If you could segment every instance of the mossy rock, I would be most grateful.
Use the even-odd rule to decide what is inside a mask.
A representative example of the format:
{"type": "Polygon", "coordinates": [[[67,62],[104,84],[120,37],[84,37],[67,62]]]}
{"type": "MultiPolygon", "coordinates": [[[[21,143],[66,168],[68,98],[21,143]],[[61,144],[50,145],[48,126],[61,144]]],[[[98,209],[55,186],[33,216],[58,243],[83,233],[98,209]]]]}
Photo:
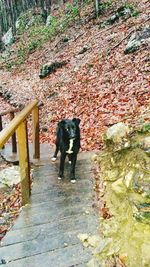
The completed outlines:
{"type": "Polygon", "coordinates": [[[46,77],[48,74],[54,73],[57,69],[62,67],[63,66],[67,64],[67,62],[65,61],[60,62],[56,61],[49,63],[43,65],[40,70],[39,77],[42,78],[46,77]]]}
{"type": "Polygon", "coordinates": [[[143,223],[150,224],[150,212],[140,212],[134,215],[137,220],[143,223]]]}
{"type": "MultiPolygon", "coordinates": [[[[130,131],[123,130],[120,134],[120,127],[113,126],[116,127],[108,129],[105,135],[105,145],[103,150],[99,155],[95,156],[94,161],[100,166],[100,174],[96,175],[100,178],[100,193],[101,203],[104,203],[104,207],[109,210],[110,218],[106,219],[102,216],[100,220],[100,228],[105,240],[112,238],[111,243],[106,247],[104,251],[96,251],[96,257],[99,258],[99,262],[105,261],[103,266],[108,266],[107,261],[115,258],[119,255],[119,259],[123,259],[125,266],[135,267],[137,266],[144,267],[149,266],[148,264],[150,259],[149,254],[149,249],[150,243],[149,239],[150,233],[150,158],[147,152],[147,148],[149,148],[149,126],[146,126],[146,131],[139,132],[136,127],[130,131]],[[116,141],[123,144],[124,137],[130,143],[130,147],[120,146],[120,150],[116,150],[116,141]]],[[[121,123],[121,129],[126,129],[121,123]]]]}
{"type": "Polygon", "coordinates": [[[12,28],[10,28],[4,35],[2,38],[2,41],[5,46],[9,46],[13,44],[15,40],[15,39],[12,32],[12,28]]]}
{"type": "Polygon", "coordinates": [[[107,129],[106,133],[104,134],[103,139],[105,141],[106,145],[118,146],[117,147],[117,149],[119,144],[121,146],[121,148],[130,146],[130,145],[127,141],[126,137],[127,137],[130,131],[129,127],[123,123],[121,122],[120,122],[116,124],[107,129]]]}
{"type": "Polygon", "coordinates": [[[21,13],[21,14],[17,20],[16,23],[17,34],[21,34],[27,30],[29,28],[36,25],[40,25],[44,23],[45,22],[44,19],[43,14],[39,12],[40,13],[34,13],[32,9],[31,9],[24,13],[21,13]]]}
{"type": "Polygon", "coordinates": [[[148,46],[148,45],[150,41],[150,27],[148,26],[141,30],[141,29],[132,34],[125,49],[124,53],[127,54],[131,53],[137,50],[142,46],[144,45],[145,47],[148,46]]]}
{"type": "Polygon", "coordinates": [[[126,19],[131,17],[134,16],[138,15],[138,10],[137,12],[134,6],[129,4],[126,4],[121,6],[115,11],[116,12],[105,21],[100,25],[100,27],[104,27],[108,25],[111,25],[118,21],[120,19],[126,19]]]}

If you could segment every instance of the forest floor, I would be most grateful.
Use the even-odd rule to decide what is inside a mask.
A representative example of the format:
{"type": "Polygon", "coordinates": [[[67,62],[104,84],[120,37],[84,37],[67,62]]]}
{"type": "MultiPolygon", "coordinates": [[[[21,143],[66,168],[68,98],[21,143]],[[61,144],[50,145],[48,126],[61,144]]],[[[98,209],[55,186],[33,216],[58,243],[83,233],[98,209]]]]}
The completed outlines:
{"type": "MultiPolygon", "coordinates": [[[[6,110],[10,105],[21,106],[26,104],[31,100],[37,98],[42,104],[40,110],[40,133],[41,143],[47,142],[51,144],[55,143],[55,131],[57,123],[62,119],[77,117],[81,119],[81,142],[82,150],[96,150],[101,148],[102,140],[102,135],[109,126],[121,121],[131,125],[149,121],[150,86],[149,51],[143,48],[127,55],[123,54],[129,38],[125,38],[132,32],[147,25],[147,19],[149,15],[149,1],[143,0],[139,1],[133,0],[131,2],[136,4],[140,14],[136,17],[131,17],[127,20],[120,20],[111,26],[107,26],[102,29],[99,27],[100,23],[106,20],[112,13],[111,9],[103,14],[96,20],[90,20],[86,23],[82,24],[77,24],[71,27],[64,33],[57,35],[55,39],[45,43],[43,48],[36,51],[29,55],[28,59],[21,65],[8,70],[2,65],[0,67],[1,87],[3,91],[8,92],[11,96],[9,105],[1,96],[0,101],[0,111],[6,110]],[[60,61],[66,61],[67,64],[55,72],[42,79],[39,78],[40,67],[44,64],[55,60],[60,61]],[[67,36],[68,42],[61,41],[67,36]],[[85,46],[87,51],[80,53],[85,46]]],[[[90,17],[91,13],[91,6],[86,11],[86,18],[90,17]]],[[[14,54],[17,47],[17,43],[12,45],[11,49],[14,54]]],[[[120,1],[113,1],[119,4],[120,1]]],[[[26,38],[25,35],[20,38],[26,38]]],[[[18,189],[18,197],[20,192],[18,189]]]]}
{"type": "MultiPolygon", "coordinates": [[[[137,17],[131,17],[126,20],[120,20],[113,25],[100,29],[99,25],[109,17],[113,13],[111,9],[107,11],[96,20],[92,20],[81,25],[77,24],[71,27],[64,33],[56,36],[53,41],[46,42],[43,48],[31,54],[25,62],[25,63],[9,71],[4,68],[0,68],[1,83],[2,89],[11,93],[11,103],[16,105],[22,105],[36,98],[43,104],[40,114],[41,130],[41,142],[48,142],[53,144],[55,140],[55,131],[57,122],[65,118],[80,117],[81,123],[82,150],[87,150],[100,149],[101,137],[107,127],[121,121],[131,124],[135,123],[138,119],[149,120],[147,113],[150,96],[149,83],[150,83],[149,70],[149,53],[148,49],[143,48],[125,56],[124,51],[129,38],[125,38],[130,32],[147,25],[147,19],[149,15],[148,2],[144,0],[140,1],[129,1],[136,4],[139,14],[137,17]],[[68,64],[60,68],[55,72],[42,79],[39,78],[39,72],[42,65],[55,60],[60,61],[66,61],[68,64]],[[62,41],[66,35],[68,39],[68,43],[62,41]],[[79,54],[84,47],[88,49],[83,53],[79,54]],[[124,40],[120,43],[123,38],[124,40]]],[[[91,14],[91,5],[86,10],[87,19],[91,14]]],[[[14,53],[17,47],[17,43],[12,46],[14,53]]],[[[21,38],[27,38],[22,35],[21,38]]],[[[118,1],[114,1],[120,5],[118,1]]]]}

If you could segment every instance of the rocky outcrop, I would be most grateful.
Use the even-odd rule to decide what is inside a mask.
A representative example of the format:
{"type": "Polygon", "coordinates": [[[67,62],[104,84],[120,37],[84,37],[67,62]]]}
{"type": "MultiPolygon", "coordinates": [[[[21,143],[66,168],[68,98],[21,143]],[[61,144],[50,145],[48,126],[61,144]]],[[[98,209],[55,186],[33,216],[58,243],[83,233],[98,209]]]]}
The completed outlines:
{"type": "Polygon", "coordinates": [[[106,132],[105,136],[107,140],[113,141],[113,142],[117,143],[121,141],[123,137],[124,138],[127,137],[127,136],[129,132],[129,127],[123,123],[121,122],[118,123],[109,128],[108,129],[106,132]]]}
{"type": "Polygon", "coordinates": [[[2,38],[2,41],[5,46],[11,45],[14,41],[14,37],[12,32],[12,28],[10,28],[4,35],[2,38]]]}
{"type": "Polygon", "coordinates": [[[51,26],[53,21],[54,21],[54,19],[52,15],[49,15],[46,20],[46,26],[51,26]]]}
{"type": "Polygon", "coordinates": [[[47,63],[42,66],[40,70],[39,77],[42,78],[46,77],[48,74],[54,73],[57,69],[62,67],[63,66],[67,64],[67,63],[66,61],[58,62],[60,61],[55,61],[53,62],[47,63]]]}
{"type": "Polygon", "coordinates": [[[141,48],[139,47],[145,46],[147,48],[149,46],[150,42],[150,27],[148,26],[143,29],[136,32],[131,35],[130,40],[129,40],[124,52],[126,54],[132,53],[133,52],[139,49],[141,48]]]}
{"type": "Polygon", "coordinates": [[[20,175],[19,166],[10,166],[12,167],[8,167],[4,169],[0,170],[0,188],[3,188],[8,186],[9,187],[13,186],[14,184],[18,184],[20,181],[20,175]]]}
{"type": "Polygon", "coordinates": [[[122,123],[119,123],[109,128],[106,132],[104,139],[105,146],[103,151],[94,158],[100,170],[97,177],[99,180],[99,191],[100,202],[105,204],[101,209],[102,216],[100,226],[103,231],[105,243],[111,238],[111,242],[108,243],[106,247],[101,250],[98,247],[95,254],[100,262],[105,261],[103,266],[107,266],[107,262],[108,258],[113,261],[114,257],[118,258],[127,266],[137,266],[144,267],[149,265],[150,256],[147,256],[150,243],[148,237],[150,234],[150,154],[147,152],[150,151],[150,124],[147,123],[139,128],[134,129],[122,123]],[[104,211],[110,214],[109,220],[105,220],[104,211]]]}
{"type": "Polygon", "coordinates": [[[33,13],[33,11],[31,10],[27,11],[26,13],[22,13],[19,17],[16,22],[16,26],[17,34],[21,34],[29,28],[35,25],[38,25],[42,23],[45,23],[45,18],[44,20],[43,14],[36,12],[38,13],[33,13]]]}
{"type": "Polygon", "coordinates": [[[119,20],[122,19],[122,20],[130,18],[130,17],[138,15],[138,13],[132,5],[124,4],[126,5],[123,5],[118,8],[113,15],[112,15],[105,21],[100,25],[100,27],[104,27],[108,25],[112,25],[113,24],[119,20]]]}

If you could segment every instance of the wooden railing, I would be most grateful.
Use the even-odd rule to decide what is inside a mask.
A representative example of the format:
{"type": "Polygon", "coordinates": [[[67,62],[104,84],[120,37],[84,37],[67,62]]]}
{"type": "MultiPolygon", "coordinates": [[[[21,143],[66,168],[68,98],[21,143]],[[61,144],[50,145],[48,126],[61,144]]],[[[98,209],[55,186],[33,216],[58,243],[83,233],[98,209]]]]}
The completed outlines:
{"type": "MultiPolygon", "coordinates": [[[[15,114],[15,113],[19,111],[19,109],[15,109],[14,108],[10,109],[6,111],[0,112],[0,131],[4,130],[3,129],[2,117],[6,115],[9,115],[10,120],[12,120],[14,118],[15,114]]],[[[16,134],[15,132],[12,136],[12,152],[15,153],[17,152],[17,147],[16,138],[16,134]]]]}
{"type": "Polygon", "coordinates": [[[27,118],[32,112],[33,132],[33,158],[37,159],[40,158],[40,154],[39,133],[39,115],[38,100],[35,100],[26,107],[12,119],[8,126],[3,129],[0,133],[0,149],[3,148],[3,147],[10,137],[14,135],[15,131],[17,135],[18,152],[19,156],[20,173],[21,179],[22,200],[22,204],[24,205],[28,203],[31,192],[30,166],[29,159],[28,135],[27,132],[27,118]]]}

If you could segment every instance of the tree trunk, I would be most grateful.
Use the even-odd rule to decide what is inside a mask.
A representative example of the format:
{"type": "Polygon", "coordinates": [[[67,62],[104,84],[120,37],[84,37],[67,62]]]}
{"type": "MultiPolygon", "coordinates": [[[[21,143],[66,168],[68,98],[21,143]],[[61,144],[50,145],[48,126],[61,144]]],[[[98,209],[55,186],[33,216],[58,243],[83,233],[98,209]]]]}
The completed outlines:
{"type": "Polygon", "coordinates": [[[102,0],[96,0],[94,1],[95,7],[96,17],[98,17],[100,12],[99,6],[101,1],[102,0]]]}
{"type": "Polygon", "coordinates": [[[51,0],[46,0],[45,3],[46,1],[46,5],[47,15],[49,15],[51,11],[51,0]]]}
{"type": "Polygon", "coordinates": [[[9,10],[11,24],[13,36],[15,37],[16,33],[16,27],[15,22],[16,22],[15,18],[15,14],[14,9],[13,0],[8,0],[9,10]]]}

